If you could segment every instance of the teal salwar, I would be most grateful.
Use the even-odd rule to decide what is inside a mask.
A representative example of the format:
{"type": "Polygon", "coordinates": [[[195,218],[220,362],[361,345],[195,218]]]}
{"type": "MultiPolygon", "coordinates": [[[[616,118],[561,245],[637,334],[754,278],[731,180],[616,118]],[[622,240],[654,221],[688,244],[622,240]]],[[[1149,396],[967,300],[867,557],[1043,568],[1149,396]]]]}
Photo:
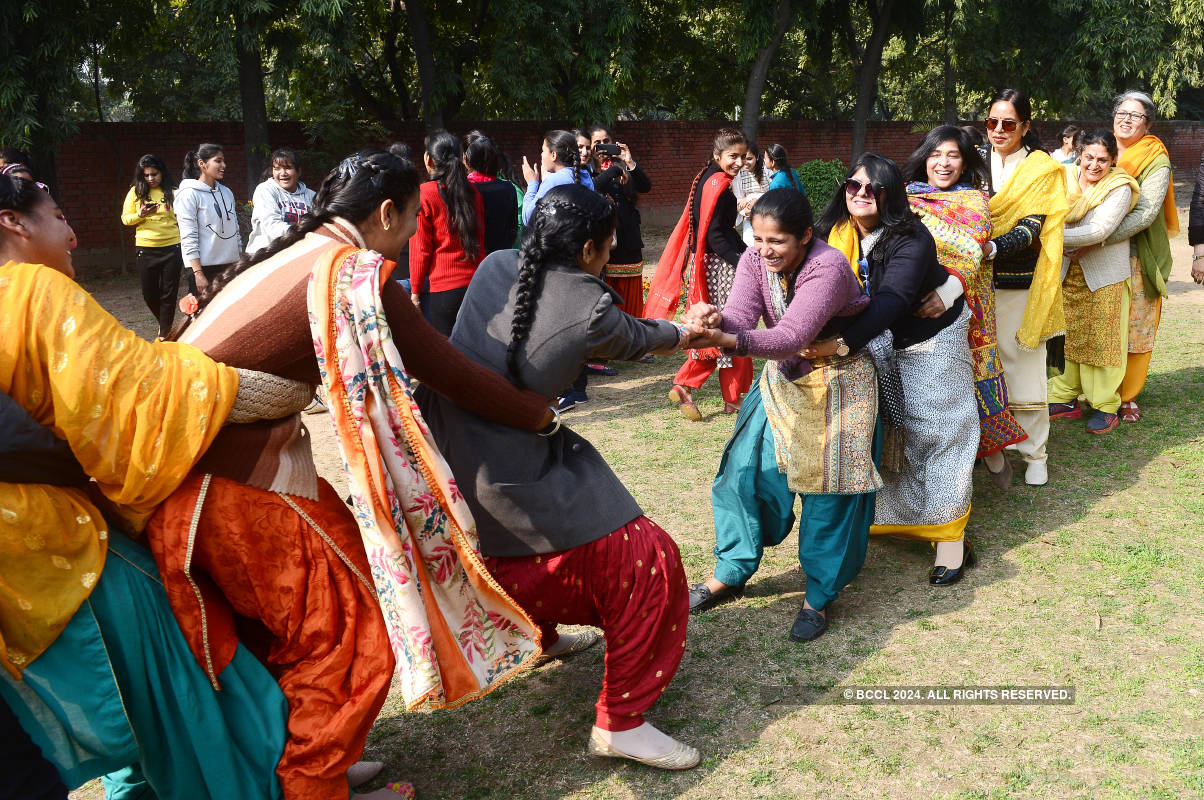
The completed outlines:
{"type": "MultiPolygon", "coordinates": [[[[773,436],[763,407],[759,382],[755,382],[743,401],[732,437],[728,441],[711,491],[716,534],[714,578],[730,586],[744,585],[758,569],[765,547],[779,545],[793,529],[795,494],[788,488],[786,476],[779,472],[773,436]]],[[[815,610],[823,610],[859,572],[865,559],[875,507],[875,492],[855,494],[801,494],[802,507],[799,516],[799,562],[806,576],[806,599],[815,610]]],[[[875,461],[881,444],[876,438],[875,461]]]]}
{"type": "Polygon", "coordinates": [[[105,565],[94,590],[51,646],[24,670],[21,682],[4,673],[0,693],[67,786],[75,787],[102,775],[110,800],[275,800],[282,795],[275,770],[285,742],[287,708],[282,692],[268,671],[242,646],[219,678],[223,690],[215,691],[194,658],[174,618],[150,553],[111,528],[105,565]]]}

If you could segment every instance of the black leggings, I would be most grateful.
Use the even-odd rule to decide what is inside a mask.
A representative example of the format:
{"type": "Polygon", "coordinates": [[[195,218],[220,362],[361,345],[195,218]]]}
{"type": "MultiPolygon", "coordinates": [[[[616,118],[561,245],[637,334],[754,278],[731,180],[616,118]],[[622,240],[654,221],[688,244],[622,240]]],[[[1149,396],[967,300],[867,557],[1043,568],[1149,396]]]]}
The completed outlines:
{"type": "MultiPolygon", "coordinates": [[[[202,265],[202,272],[207,280],[211,282],[227,268],[231,264],[217,264],[215,265],[202,265]]],[[[186,271],[187,284],[190,292],[195,296],[199,296],[194,273],[189,267],[186,271]]]]}
{"type": "Polygon", "coordinates": [[[467,291],[467,287],[437,292],[431,292],[420,295],[420,309],[422,314],[432,326],[446,337],[450,337],[459,311],[467,291]]]}
{"type": "Polygon", "coordinates": [[[136,253],[136,261],[141,283],[142,295],[147,306],[158,321],[160,337],[166,337],[173,324],[181,271],[183,267],[180,244],[163,247],[138,247],[136,253]]]}

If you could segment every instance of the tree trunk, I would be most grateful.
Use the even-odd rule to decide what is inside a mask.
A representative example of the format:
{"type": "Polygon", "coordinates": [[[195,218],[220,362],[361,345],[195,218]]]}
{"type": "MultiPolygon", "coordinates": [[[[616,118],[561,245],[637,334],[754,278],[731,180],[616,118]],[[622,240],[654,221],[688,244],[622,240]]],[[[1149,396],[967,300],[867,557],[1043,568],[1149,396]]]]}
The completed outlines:
{"type": "MultiPolygon", "coordinates": [[[[400,0],[390,0],[389,23],[383,41],[383,50],[390,77],[394,90],[401,102],[402,120],[409,122],[417,116],[417,110],[411,98],[406,82],[405,71],[400,62],[398,48],[398,42],[401,25],[401,16],[405,10],[400,0]]],[[[396,115],[390,109],[389,120],[396,120],[396,115]]]]}
{"type": "Polygon", "coordinates": [[[429,29],[422,0],[406,0],[405,4],[420,83],[422,118],[427,131],[438,129],[444,126],[442,111],[436,101],[436,91],[437,76],[431,46],[429,29]]]}
{"type": "Polygon", "coordinates": [[[748,77],[743,107],[742,122],[743,133],[750,146],[756,146],[757,130],[760,117],[760,106],[769,69],[792,18],[792,0],[778,0],[774,18],[774,32],[769,42],[758,53],[748,77]]]}
{"type": "Polygon", "coordinates": [[[946,6],[944,13],[944,73],[943,122],[947,125],[955,125],[957,121],[956,98],[956,78],[950,50],[950,41],[953,10],[951,6],[946,6]]]}
{"type": "Polygon", "coordinates": [[[857,84],[857,100],[855,108],[852,138],[852,161],[856,161],[864,151],[869,117],[877,97],[877,84],[882,62],[882,55],[889,32],[892,13],[897,0],[869,0],[869,4],[876,8],[876,14],[872,12],[873,26],[870,37],[863,50],[861,61],[856,70],[857,84]]]}
{"type": "Polygon", "coordinates": [[[239,86],[244,133],[248,199],[267,168],[270,150],[263,71],[258,36],[251,30],[253,26],[244,19],[236,22],[236,46],[238,62],[239,86]]]}

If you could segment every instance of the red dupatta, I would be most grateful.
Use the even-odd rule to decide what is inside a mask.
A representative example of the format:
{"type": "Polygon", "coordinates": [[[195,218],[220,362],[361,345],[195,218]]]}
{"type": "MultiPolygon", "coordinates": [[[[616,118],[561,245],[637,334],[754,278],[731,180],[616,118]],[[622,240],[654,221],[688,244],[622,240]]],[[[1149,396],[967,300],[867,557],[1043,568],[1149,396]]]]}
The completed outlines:
{"type": "Polygon", "coordinates": [[[730,186],[733,178],[723,171],[716,171],[703,183],[698,230],[703,233],[694,237],[693,254],[690,250],[692,229],[690,218],[691,203],[688,199],[682,215],[674,229],[660,258],[645,304],[644,313],[646,317],[670,319],[675,315],[680,301],[681,280],[689,257],[694,256],[688,303],[709,302],[703,257],[706,246],[705,232],[709,227],[718,199],[730,186]]]}

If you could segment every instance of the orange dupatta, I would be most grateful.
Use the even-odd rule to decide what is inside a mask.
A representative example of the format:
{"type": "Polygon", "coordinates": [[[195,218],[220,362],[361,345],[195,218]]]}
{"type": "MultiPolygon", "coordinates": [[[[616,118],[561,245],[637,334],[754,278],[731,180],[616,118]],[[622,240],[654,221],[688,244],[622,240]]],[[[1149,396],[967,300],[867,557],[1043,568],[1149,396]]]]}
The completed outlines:
{"type": "Polygon", "coordinates": [[[688,199],[682,215],[674,229],[659,260],[645,305],[645,317],[671,319],[677,310],[680,299],[680,285],[687,261],[693,255],[692,277],[688,304],[709,301],[706,288],[704,256],[706,245],[705,232],[709,227],[715,206],[722,192],[728,189],[732,181],[732,177],[721,171],[710,176],[703,185],[698,230],[702,235],[696,235],[692,254],[690,250],[691,222],[690,218],[691,204],[688,199]]]}
{"type": "Polygon", "coordinates": [[[411,395],[411,385],[379,301],[384,259],[377,253],[349,245],[332,247],[319,256],[309,282],[308,305],[318,365],[330,399],[330,415],[350,482],[354,515],[361,530],[398,669],[406,707],[456,707],[484,695],[528,664],[541,650],[537,626],[494,580],[481,561],[473,518],[411,395]]]}
{"type": "MultiPolygon", "coordinates": [[[[1165,155],[1169,162],[1169,152],[1159,138],[1151,134],[1148,134],[1135,144],[1127,148],[1117,162],[1118,166],[1134,178],[1138,178],[1158,155],[1165,155]]],[[[1174,197],[1173,177],[1163,201],[1163,211],[1169,237],[1173,237],[1181,232],[1174,197]]]]}

